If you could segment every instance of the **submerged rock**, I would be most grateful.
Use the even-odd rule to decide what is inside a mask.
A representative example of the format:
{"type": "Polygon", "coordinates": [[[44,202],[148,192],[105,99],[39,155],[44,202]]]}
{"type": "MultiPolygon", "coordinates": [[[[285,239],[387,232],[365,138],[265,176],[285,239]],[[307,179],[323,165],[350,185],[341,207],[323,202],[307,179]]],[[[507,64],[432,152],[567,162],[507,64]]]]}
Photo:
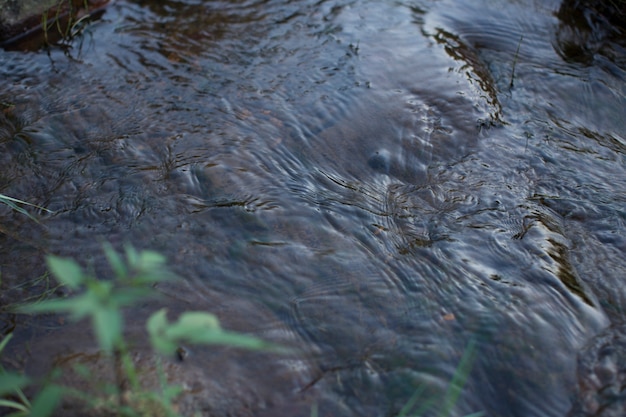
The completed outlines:
{"type": "Polygon", "coordinates": [[[626,415],[626,325],[613,326],[596,336],[580,354],[578,362],[578,394],[573,407],[567,417],[621,417],[626,415]]]}
{"type": "Polygon", "coordinates": [[[375,171],[380,173],[389,174],[391,170],[392,160],[391,153],[385,149],[381,149],[376,151],[369,157],[368,162],[369,167],[375,171]]]}

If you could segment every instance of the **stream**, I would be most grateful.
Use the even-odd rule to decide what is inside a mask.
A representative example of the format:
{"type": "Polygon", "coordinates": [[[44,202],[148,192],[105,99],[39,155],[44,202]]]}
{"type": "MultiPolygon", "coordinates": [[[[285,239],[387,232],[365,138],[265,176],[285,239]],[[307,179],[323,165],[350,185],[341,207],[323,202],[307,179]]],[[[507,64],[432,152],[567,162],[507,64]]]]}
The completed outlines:
{"type": "MultiPolygon", "coordinates": [[[[226,348],[193,348],[183,364],[172,363],[174,379],[194,385],[185,409],[206,416],[312,416],[396,416],[419,388],[424,401],[434,401],[419,416],[441,416],[442,408],[459,417],[478,412],[491,417],[623,416],[626,411],[626,149],[626,36],[624,12],[579,1],[531,0],[116,0],[69,45],[32,51],[0,50],[0,193],[46,207],[52,213],[25,207],[40,222],[0,205],[0,306],[28,300],[51,288],[43,260],[48,253],[73,258],[110,277],[101,247],[106,240],[119,250],[127,244],[162,253],[180,280],[162,287],[164,298],[136,307],[126,320],[138,354],[148,355],[142,327],[147,314],[167,306],[171,316],[188,309],[213,312],[225,327],[295,347],[299,353],[286,356],[226,348]],[[462,357],[473,346],[471,367],[455,404],[441,405],[462,357]]],[[[87,324],[19,315],[0,307],[0,336],[15,332],[8,364],[42,373],[51,366],[78,357],[100,370],[87,324]]],[[[60,415],[73,415],[70,403],[60,415]]]]}

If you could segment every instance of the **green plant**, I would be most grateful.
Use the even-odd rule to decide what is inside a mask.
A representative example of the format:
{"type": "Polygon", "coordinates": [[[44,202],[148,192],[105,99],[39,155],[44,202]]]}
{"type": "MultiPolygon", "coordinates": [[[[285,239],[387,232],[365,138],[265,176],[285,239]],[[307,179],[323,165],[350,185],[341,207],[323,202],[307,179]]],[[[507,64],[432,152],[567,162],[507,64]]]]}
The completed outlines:
{"type": "MultiPolygon", "coordinates": [[[[106,395],[94,398],[88,393],[72,390],[64,391],[100,409],[104,408],[119,416],[144,416],[151,415],[176,416],[172,402],[181,392],[181,388],[169,384],[159,364],[160,392],[147,391],[142,388],[138,376],[138,372],[123,336],[124,323],[122,309],[155,294],[155,284],[172,277],[165,267],[165,258],[156,252],[148,251],[138,252],[129,245],[125,250],[125,256],[121,256],[108,244],[104,244],[104,253],[114,274],[113,280],[100,280],[92,273],[84,270],[75,260],[51,256],[47,257],[48,268],[56,279],[76,294],[62,299],[50,299],[21,306],[18,311],[26,313],[65,313],[75,320],[89,318],[100,349],[110,357],[116,381],[110,389],[113,393],[112,397],[106,395]]],[[[168,322],[166,309],[160,309],[147,320],[147,328],[153,348],[161,354],[174,355],[181,343],[198,344],[219,344],[252,349],[281,349],[276,346],[255,337],[223,330],[215,316],[205,312],[185,312],[173,323],[168,322]]],[[[20,411],[26,413],[30,406],[25,396],[19,395],[19,401],[0,403],[6,407],[21,407],[20,411]]],[[[11,373],[6,386],[16,393],[28,380],[15,378],[11,373]]],[[[46,385],[40,395],[47,394],[46,385]]]]}
{"type": "MultiPolygon", "coordinates": [[[[31,405],[29,401],[23,393],[22,388],[28,384],[29,380],[26,376],[15,373],[8,373],[0,364],[0,407],[6,407],[23,412],[29,412],[31,405]],[[17,399],[9,399],[3,398],[9,394],[13,394],[17,399]]],[[[12,337],[12,334],[8,334],[0,343],[0,356],[12,337]]]]}
{"type": "MultiPolygon", "coordinates": [[[[461,392],[468,378],[475,356],[475,340],[472,339],[465,350],[459,364],[456,369],[452,379],[445,393],[441,407],[438,411],[437,417],[448,417],[457,403],[461,392]]],[[[423,398],[426,387],[421,385],[402,408],[397,417],[419,417],[432,408],[435,399],[433,398],[423,402],[423,398]],[[420,406],[416,410],[415,408],[418,402],[420,406]]],[[[464,417],[480,417],[485,414],[482,412],[475,412],[464,417]]]]}
{"type": "Polygon", "coordinates": [[[154,293],[152,285],[169,278],[164,267],[165,260],[160,254],[149,251],[138,252],[131,247],[126,247],[126,261],[108,244],[104,246],[104,253],[115,275],[114,280],[100,280],[91,273],[85,272],[78,263],[73,260],[48,255],[46,260],[48,268],[56,279],[63,285],[78,294],[64,299],[51,299],[22,307],[20,311],[31,313],[51,312],[56,313],[68,313],[73,320],[89,317],[99,345],[105,352],[110,353],[122,343],[123,318],[122,309],[154,293]]]}
{"type": "Polygon", "coordinates": [[[221,328],[218,320],[214,315],[203,312],[184,312],[175,323],[168,323],[166,315],[166,309],[161,309],[150,317],[147,323],[147,328],[150,335],[152,346],[162,354],[173,355],[179,348],[180,344],[219,344],[255,350],[281,350],[283,349],[257,338],[238,333],[225,331],[221,328]]]}
{"type": "MultiPolygon", "coordinates": [[[[116,381],[107,389],[114,394],[95,396],[89,393],[65,388],[50,382],[42,383],[43,388],[31,402],[22,390],[31,382],[31,378],[12,372],[6,372],[0,365],[0,407],[12,409],[11,417],[33,416],[46,417],[52,415],[61,395],[71,395],[100,410],[106,409],[110,414],[128,417],[162,416],[177,417],[174,402],[183,389],[168,382],[165,373],[158,362],[159,390],[145,390],[139,382],[138,371],[123,336],[124,321],[122,312],[124,308],[155,294],[155,285],[172,277],[165,267],[165,258],[156,252],[148,251],[137,252],[133,247],[127,245],[123,256],[116,252],[108,243],[102,248],[115,277],[110,280],[101,280],[71,259],[49,256],[46,260],[49,270],[59,283],[73,291],[74,295],[61,299],[49,299],[21,306],[18,310],[25,313],[66,313],[73,319],[89,318],[100,349],[110,357],[116,381]]],[[[148,318],[146,325],[152,347],[161,354],[173,355],[182,344],[221,344],[249,349],[284,351],[285,349],[252,336],[223,330],[215,316],[205,312],[184,312],[173,322],[168,322],[166,309],[160,309],[148,318]]],[[[465,351],[445,394],[437,416],[446,417],[450,415],[468,378],[475,355],[475,344],[472,340],[465,351]]],[[[398,417],[420,416],[433,408],[433,400],[424,401],[425,388],[421,386],[399,412],[398,417]]],[[[9,335],[0,342],[0,355],[10,339],[9,335]]],[[[311,410],[311,416],[318,416],[317,404],[311,410]]],[[[79,367],[75,370],[87,376],[88,371],[79,367]]],[[[465,417],[480,417],[484,413],[478,412],[465,417]]]]}
{"type": "MultiPolygon", "coordinates": [[[[54,384],[48,384],[43,388],[32,402],[27,398],[22,389],[31,382],[29,378],[23,375],[13,372],[7,372],[0,364],[0,407],[8,408],[14,411],[7,417],[17,417],[28,416],[47,417],[51,415],[59,400],[62,388],[54,384]]],[[[12,334],[8,334],[0,343],[0,356],[12,337],[12,334]]]]}

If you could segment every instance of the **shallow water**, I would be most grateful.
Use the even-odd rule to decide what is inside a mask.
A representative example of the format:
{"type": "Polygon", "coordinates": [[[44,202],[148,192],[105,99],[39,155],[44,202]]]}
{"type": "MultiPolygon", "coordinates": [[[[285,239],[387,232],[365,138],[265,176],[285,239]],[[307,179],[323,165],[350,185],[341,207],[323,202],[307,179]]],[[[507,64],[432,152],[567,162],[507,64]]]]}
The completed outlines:
{"type": "MultiPolygon", "coordinates": [[[[298,358],[238,358],[241,364],[263,363],[204,374],[214,382],[218,373],[232,390],[235,405],[219,409],[237,415],[309,415],[315,402],[321,416],[396,415],[420,385],[439,405],[469,343],[477,343],[471,371],[451,415],[482,411],[489,416],[565,416],[588,398],[578,385],[576,358],[594,350],[593,337],[623,322],[626,212],[624,86],[626,62],[620,28],[587,34],[569,5],[529,0],[415,1],[116,1],[66,51],[0,52],[0,159],[0,192],[45,206],[55,213],[39,213],[41,224],[2,208],[0,256],[4,305],[31,295],[45,283],[17,289],[18,284],[42,275],[45,253],[76,257],[106,275],[100,241],[161,251],[181,278],[162,303],[174,311],[197,309],[215,312],[227,326],[300,347],[298,358]]],[[[72,329],[54,328],[3,312],[0,323],[3,334],[15,328],[33,348],[39,365],[54,353],[87,350],[72,329]]],[[[201,351],[189,360],[200,370],[210,369],[211,351],[201,351]]],[[[438,415],[436,406],[422,415],[438,415]]]]}

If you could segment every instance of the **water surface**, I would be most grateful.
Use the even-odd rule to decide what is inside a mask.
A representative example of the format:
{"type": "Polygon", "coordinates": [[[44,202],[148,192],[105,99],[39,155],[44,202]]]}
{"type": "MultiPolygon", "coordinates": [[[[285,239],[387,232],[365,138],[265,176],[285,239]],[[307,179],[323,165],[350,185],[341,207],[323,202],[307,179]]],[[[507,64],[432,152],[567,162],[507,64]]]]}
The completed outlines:
{"type": "MultiPolygon", "coordinates": [[[[199,350],[188,362],[199,371],[205,392],[226,385],[233,399],[217,406],[200,402],[203,411],[236,415],[309,415],[315,402],[321,416],[396,416],[418,387],[427,387],[424,396],[439,405],[469,343],[476,343],[471,371],[451,415],[461,416],[480,411],[489,416],[546,416],[583,415],[594,407],[577,379],[577,357],[593,356],[594,337],[623,322],[626,178],[624,123],[624,37],[618,25],[601,32],[584,32],[576,5],[528,0],[416,1],[129,1],[116,1],[67,49],[53,48],[36,52],[0,52],[0,138],[1,154],[0,192],[45,206],[55,213],[38,213],[41,224],[3,207],[0,252],[4,304],[32,295],[36,290],[17,286],[42,275],[44,254],[76,257],[106,277],[100,246],[104,239],[120,249],[125,243],[163,253],[182,281],[164,290],[169,297],[160,302],[174,311],[194,309],[215,312],[229,327],[299,347],[303,353],[292,359],[199,350]]],[[[35,355],[42,364],[52,352],[85,351],[89,343],[69,328],[38,324],[3,312],[1,332],[16,331],[45,354],[35,355]]],[[[433,406],[422,415],[438,415],[433,406]]]]}

